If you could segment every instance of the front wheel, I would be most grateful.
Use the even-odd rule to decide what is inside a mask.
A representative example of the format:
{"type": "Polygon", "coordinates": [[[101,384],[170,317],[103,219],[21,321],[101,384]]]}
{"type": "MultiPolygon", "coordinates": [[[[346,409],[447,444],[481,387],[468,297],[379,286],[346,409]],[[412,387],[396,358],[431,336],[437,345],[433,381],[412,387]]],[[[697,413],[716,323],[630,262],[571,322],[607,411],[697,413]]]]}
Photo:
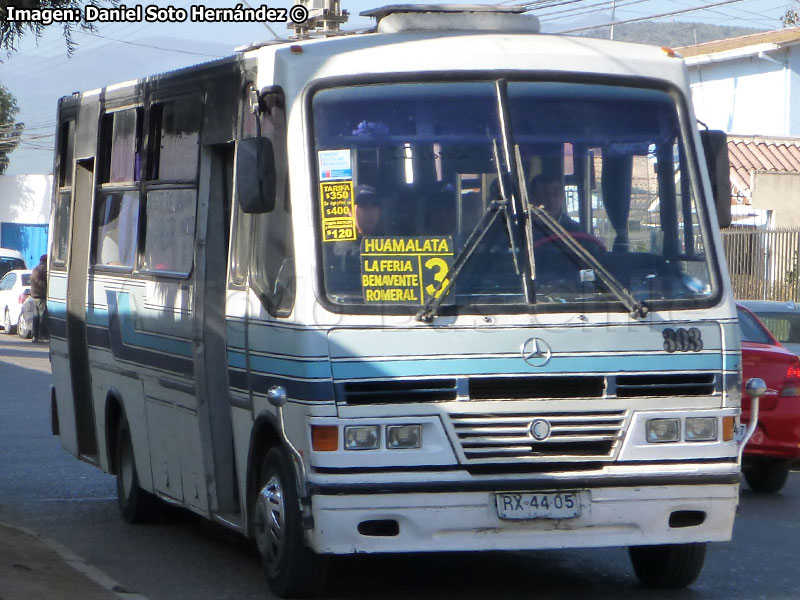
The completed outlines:
{"type": "Polygon", "coordinates": [[[706,550],[706,543],[664,545],[654,546],[635,546],[629,547],[629,555],[635,574],[642,584],[649,587],[664,588],[683,588],[694,582],[701,572],[704,562],[706,550]]]}
{"type": "Polygon", "coordinates": [[[271,591],[279,597],[306,597],[315,595],[322,589],[327,569],[327,558],[317,554],[305,545],[301,513],[293,469],[287,453],[282,448],[273,448],[265,456],[260,469],[258,490],[253,507],[254,530],[256,542],[271,591]]]}
{"type": "Polygon", "coordinates": [[[4,333],[7,335],[12,335],[15,331],[15,327],[12,323],[9,310],[6,307],[4,314],[3,324],[4,328],[4,333]]]}
{"type": "Polygon", "coordinates": [[[789,461],[770,459],[760,459],[747,466],[743,470],[744,477],[749,486],[754,492],[765,493],[775,493],[781,490],[784,486],[788,478],[789,472],[789,461]]]}
{"type": "Polygon", "coordinates": [[[140,487],[134,457],[129,426],[123,413],[120,420],[116,442],[116,483],[119,507],[124,519],[130,523],[145,523],[157,521],[163,512],[163,503],[156,497],[140,487]]]}

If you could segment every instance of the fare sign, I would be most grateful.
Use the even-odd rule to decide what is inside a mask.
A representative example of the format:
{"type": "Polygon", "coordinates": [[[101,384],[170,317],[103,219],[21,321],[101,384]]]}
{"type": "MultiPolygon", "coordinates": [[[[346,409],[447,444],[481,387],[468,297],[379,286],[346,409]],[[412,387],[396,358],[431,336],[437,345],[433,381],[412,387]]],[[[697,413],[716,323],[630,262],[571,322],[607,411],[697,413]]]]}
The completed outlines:
{"type": "Polygon", "coordinates": [[[453,263],[453,246],[451,236],[443,237],[366,237],[361,242],[361,272],[363,296],[366,303],[373,303],[411,305],[423,305],[429,297],[440,295],[453,263]]]}
{"type": "Polygon", "coordinates": [[[352,180],[346,181],[326,181],[320,183],[320,191],[322,226],[323,242],[345,241],[356,241],[356,226],[354,212],[353,185],[352,180]]]}

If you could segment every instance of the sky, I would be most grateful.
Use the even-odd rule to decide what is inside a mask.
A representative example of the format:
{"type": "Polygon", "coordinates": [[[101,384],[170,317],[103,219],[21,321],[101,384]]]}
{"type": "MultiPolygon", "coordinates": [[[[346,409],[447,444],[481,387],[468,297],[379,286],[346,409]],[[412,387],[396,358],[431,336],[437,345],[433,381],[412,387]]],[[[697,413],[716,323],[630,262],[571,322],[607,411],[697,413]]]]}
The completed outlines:
{"type": "MultiPolygon", "coordinates": [[[[51,172],[57,99],[62,96],[210,60],[232,54],[235,47],[276,37],[286,38],[291,33],[283,23],[271,23],[268,28],[259,23],[198,23],[187,20],[183,22],[144,22],[98,23],[95,33],[75,30],[73,37],[78,49],[69,57],[59,25],[52,25],[39,40],[30,35],[23,39],[18,51],[9,56],[0,56],[0,80],[18,100],[20,112],[17,118],[27,125],[22,144],[10,156],[11,161],[6,175],[51,172]]],[[[555,33],[593,25],[605,25],[613,20],[620,22],[662,14],[658,21],[699,22],[764,29],[780,29],[780,17],[791,7],[800,12],[799,0],[534,0],[532,13],[540,17],[543,31],[555,33]],[[698,7],[708,7],[703,10],[679,12],[698,7]]],[[[341,7],[352,15],[343,29],[363,29],[374,25],[374,19],[357,16],[362,11],[392,3],[366,0],[341,0],[341,7]]],[[[188,8],[199,0],[153,0],[150,5],[188,8]]],[[[205,7],[233,7],[238,1],[204,0],[205,7]]],[[[289,8],[293,0],[277,0],[267,6],[289,8]]],[[[119,1],[130,9],[140,3],[119,1]]],[[[249,0],[249,6],[259,7],[258,0],[249,0]]],[[[413,0],[394,0],[398,3],[420,3],[413,0]]],[[[456,0],[446,0],[451,4],[464,4],[456,0]]]]}

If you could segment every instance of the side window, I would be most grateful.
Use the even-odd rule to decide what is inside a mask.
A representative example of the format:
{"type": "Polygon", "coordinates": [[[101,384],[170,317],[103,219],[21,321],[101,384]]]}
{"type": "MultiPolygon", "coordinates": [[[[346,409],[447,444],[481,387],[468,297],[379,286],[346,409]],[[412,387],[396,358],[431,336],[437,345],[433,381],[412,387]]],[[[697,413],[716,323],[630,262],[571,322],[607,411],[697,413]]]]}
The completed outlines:
{"type": "Polygon", "coordinates": [[[123,267],[130,271],[135,264],[139,223],[139,205],[143,142],[142,136],[143,110],[137,107],[109,112],[103,116],[99,157],[100,182],[94,198],[92,257],[95,267],[123,267]]]}
{"type": "MultiPolygon", "coordinates": [[[[271,139],[274,151],[276,174],[276,199],[275,208],[272,212],[255,216],[254,263],[251,267],[256,288],[271,314],[278,316],[288,316],[291,312],[294,302],[295,292],[295,276],[294,245],[290,203],[288,190],[285,121],[285,112],[282,94],[270,94],[263,99],[260,129],[263,136],[271,139]]],[[[248,131],[246,121],[244,131],[248,131]]]]}
{"type": "Polygon", "coordinates": [[[102,183],[119,183],[139,181],[141,164],[141,142],[142,138],[141,129],[141,109],[126,109],[105,115],[103,122],[102,143],[101,153],[104,159],[102,165],[102,183]]]}
{"type": "Polygon", "coordinates": [[[167,190],[149,191],[147,198],[147,216],[145,238],[144,269],[166,272],[183,275],[188,275],[192,268],[195,230],[196,206],[196,191],[192,190],[167,190]]]}
{"type": "Polygon", "coordinates": [[[74,155],[74,132],[75,124],[74,120],[69,120],[62,123],[59,138],[59,163],[58,184],[59,188],[71,187],[72,179],[72,166],[74,155]]]}
{"type": "Polygon", "coordinates": [[[745,311],[738,309],[738,317],[740,328],[740,332],[742,341],[771,345],[772,341],[764,330],[762,326],[755,318],[745,311]]]}
{"type": "Polygon", "coordinates": [[[187,277],[192,271],[195,236],[200,129],[202,112],[200,97],[196,95],[185,95],[171,100],[154,103],[150,109],[150,156],[144,208],[146,216],[143,268],[166,276],[187,277]]]}
{"type": "Polygon", "coordinates": [[[0,291],[4,291],[11,288],[10,287],[9,283],[11,275],[9,275],[0,280],[0,291]]]}
{"type": "Polygon", "coordinates": [[[74,140],[75,122],[73,118],[60,123],[58,138],[58,161],[57,188],[54,196],[52,216],[53,220],[51,236],[51,268],[57,270],[65,268],[68,255],[68,249],[70,230],[71,192],[74,152],[74,140]]]}
{"type": "Polygon", "coordinates": [[[136,254],[136,245],[138,229],[139,195],[138,191],[102,193],[97,204],[97,211],[95,215],[95,222],[96,230],[94,251],[95,263],[100,265],[133,267],[136,254]]]}
{"type": "Polygon", "coordinates": [[[154,105],[151,110],[151,120],[152,152],[150,180],[195,180],[197,175],[199,148],[199,132],[201,120],[201,105],[194,97],[184,97],[177,100],[154,105]]]}
{"type": "Polygon", "coordinates": [[[64,193],[59,191],[55,200],[53,212],[52,252],[51,265],[53,268],[65,266],[68,254],[68,249],[70,225],[71,199],[71,192],[64,193]]]}

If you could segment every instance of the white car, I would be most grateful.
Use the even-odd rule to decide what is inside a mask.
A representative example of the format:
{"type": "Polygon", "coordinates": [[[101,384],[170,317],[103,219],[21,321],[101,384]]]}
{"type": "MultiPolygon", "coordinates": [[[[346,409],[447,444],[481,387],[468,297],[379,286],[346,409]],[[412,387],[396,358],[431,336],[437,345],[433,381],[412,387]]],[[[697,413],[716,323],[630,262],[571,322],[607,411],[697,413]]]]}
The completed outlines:
{"type": "Polygon", "coordinates": [[[27,269],[27,266],[22,255],[19,251],[5,248],[0,248],[0,277],[2,277],[11,270],[20,270],[27,269]]]}
{"type": "Polygon", "coordinates": [[[30,295],[30,286],[31,270],[10,270],[0,281],[0,321],[7,335],[13,334],[16,329],[24,303],[30,295]]]}

